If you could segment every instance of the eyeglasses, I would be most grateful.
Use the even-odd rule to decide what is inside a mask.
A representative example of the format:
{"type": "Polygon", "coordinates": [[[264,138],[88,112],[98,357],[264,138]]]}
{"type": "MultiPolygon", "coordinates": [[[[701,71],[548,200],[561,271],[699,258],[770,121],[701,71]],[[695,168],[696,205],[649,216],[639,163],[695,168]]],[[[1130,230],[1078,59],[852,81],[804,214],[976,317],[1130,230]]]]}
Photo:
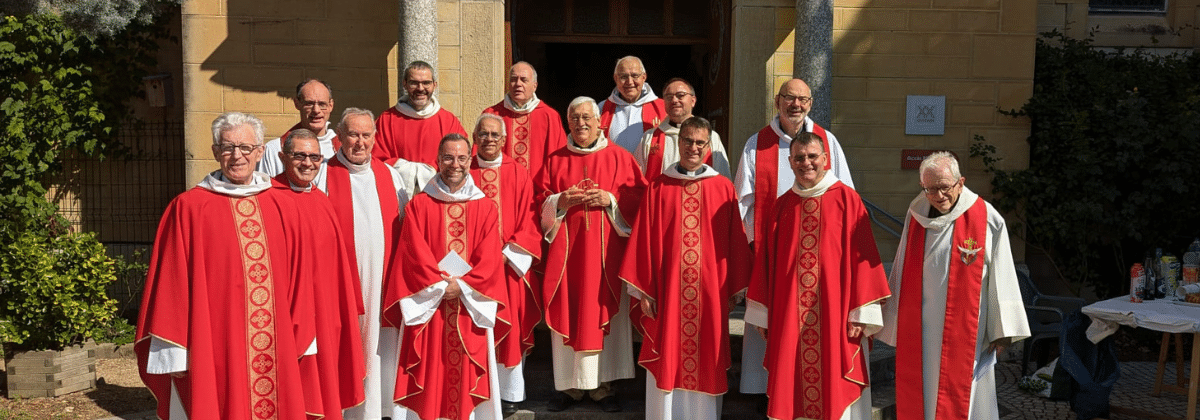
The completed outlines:
{"type": "Polygon", "coordinates": [[[930,195],[934,195],[935,193],[939,193],[942,195],[947,195],[950,191],[961,183],[961,179],[950,186],[940,187],[932,187],[928,188],[922,187],[921,189],[925,194],[930,195]]]}
{"type": "Polygon", "coordinates": [[[246,144],[221,144],[216,146],[217,150],[219,150],[223,156],[232,155],[236,149],[243,155],[248,155],[258,149],[262,145],[246,144]]]}
{"type": "Polygon", "coordinates": [[[487,139],[496,140],[500,139],[503,135],[498,132],[475,132],[475,137],[479,139],[487,139]]]}
{"type": "Polygon", "coordinates": [[[681,139],[680,141],[682,146],[686,147],[690,147],[694,146],[696,147],[703,148],[707,147],[710,143],[709,141],[698,141],[687,139],[681,139]]]}
{"type": "Polygon", "coordinates": [[[313,110],[314,108],[318,108],[322,110],[327,110],[332,107],[332,103],[328,102],[320,101],[306,101],[301,104],[302,109],[307,110],[313,110]]]}
{"type": "Polygon", "coordinates": [[[404,83],[407,85],[413,87],[419,86],[428,88],[434,85],[435,81],[431,80],[425,80],[421,81],[415,80],[408,80],[404,83]]]}
{"type": "Polygon", "coordinates": [[[438,157],[441,163],[448,165],[453,163],[457,161],[459,164],[464,165],[469,164],[471,156],[467,155],[456,156],[450,155],[442,155],[438,157]]]}
{"type": "Polygon", "coordinates": [[[569,121],[580,122],[589,122],[596,118],[590,114],[573,114],[568,117],[569,121]]]}
{"type": "Polygon", "coordinates": [[[781,94],[777,96],[786,103],[791,103],[795,101],[799,100],[801,105],[807,105],[811,103],[813,99],[812,97],[804,96],[797,96],[785,94],[781,94]]]}
{"type": "Polygon", "coordinates": [[[689,92],[678,92],[674,94],[667,95],[667,98],[672,97],[678,100],[683,100],[687,98],[689,96],[693,94],[689,92]]]}
{"type": "Polygon", "coordinates": [[[618,79],[624,81],[635,79],[640,79],[646,74],[642,73],[623,73],[621,74],[617,74],[618,79]]]}
{"type": "Polygon", "coordinates": [[[798,162],[803,162],[807,160],[810,161],[815,161],[824,154],[823,151],[822,153],[802,154],[797,154],[790,157],[793,161],[798,162]]]}
{"type": "Polygon", "coordinates": [[[319,154],[308,154],[301,152],[290,153],[291,159],[298,162],[302,162],[305,160],[309,160],[313,162],[318,164],[322,163],[324,159],[323,155],[319,154]]]}

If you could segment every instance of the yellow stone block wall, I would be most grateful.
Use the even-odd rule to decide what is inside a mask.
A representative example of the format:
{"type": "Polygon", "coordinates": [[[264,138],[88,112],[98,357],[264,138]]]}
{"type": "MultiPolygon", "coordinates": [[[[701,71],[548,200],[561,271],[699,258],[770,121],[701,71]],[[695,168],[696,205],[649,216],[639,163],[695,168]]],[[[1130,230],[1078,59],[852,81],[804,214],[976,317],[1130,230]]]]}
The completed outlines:
{"type": "MultiPolygon", "coordinates": [[[[1027,168],[1029,121],[1002,116],[996,110],[1020,108],[1032,93],[1035,37],[1039,4],[1017,0],[892,0],[835,0],[834,29],[833,98],[815,98],[833,103],[832,130],[842,143],[859,194],[897,216],[903,216],[908,203],[918,194],[918,172],[899,169],[902,149],[948,149],[959,155],[968,186],[988,198],[992,187],[979,159],[968,159],[973,136],[980,135],[997,146],[1003,169],[1027,168]],[[904,135],[906,95],[940,95],[946,97],[945,136],[904,135]]],[[[745,109],[732,120],[730,147],[739,155],[746,139],[763,126],[775,113],[770,100],[780,84],[791,77],[794,45],[795,3],[788,1],[746,1],[735,4],[734,21],[733,109],[745,109]]],[[[877,229],[878,247],[885,261],[892,259],[897,241],[877,229]]],[[[1023,260],[1024,244],[1014,235],[1014,255],[1023,260]]]]}
{"type": "Polygon", "coordinates": [[[1171,52],[1180,49],[1195,49],[1200,47],[1200,28],[1195,27],[1200,20],[1200,0],[1171,0],[1167,2],[1166,14],[1088,14],[1088,0],[1038,0],[1038,33],[1056,29],[1072,37],[1081,39],[1091,36],[1098,47],[1143,47],[1171,52]]]}
{"type": "Polygon", "coordinates": [[[438,56],[439,100],[444,107],[458,116],[465,129],[470,131],[475,120],[484,109],[499,102],[505,92],[504,3],[497,0],[439,0],[437,16],[438,26],[438,56]]]}

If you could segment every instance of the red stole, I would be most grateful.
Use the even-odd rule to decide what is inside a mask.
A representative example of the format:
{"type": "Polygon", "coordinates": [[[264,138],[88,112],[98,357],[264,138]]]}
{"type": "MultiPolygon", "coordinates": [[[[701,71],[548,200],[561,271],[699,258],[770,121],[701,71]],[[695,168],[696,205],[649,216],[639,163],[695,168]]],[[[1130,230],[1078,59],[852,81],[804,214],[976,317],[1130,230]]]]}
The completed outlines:
{"type": "MultiPolygon", "coordinates": [[[[344,232],[343,239],[346,249],[355,251],[354,214],[349,169],[336,157],[328,160],[327,180],[328,195],[338,216],[339,223],[344,232]]],[[[383,224],[385,265],[390,266],[393,260],[392,253],[394,239],[399,227],[397,193],[387,164],[373,157],[370,161],[371,169],[375,177],[375,184],[380,204],[383,224]]],[[[351,252],[350,256],[357,267],[357,257],[355,252],[351,252]]],[[[384,273],[390,272],[389,267],[384,266],[384,273]]]]}
{"type": "MultiPolygon", "coordinates": [[[[662,122],[666,115],[663,100],[660,98],[647,103],[641,106],[641,115],[643,123],[641,132],[644,132],[655,128],[662,122]]],[[[609,129],[616,109],[616,103],[608,99],[604,104],[600,118],[601,119],[600,130],[607,135],[609,129]]],[[[611,139],[609,141],[616,141],[611,139]]]]}
{"type": "MultiPolygon", "coordinates": [[[[301,126],[302,123],[297,123],[286,132],[282,135],[280,137],[281,144],[280,145],[282,148],[282,143],[287,137],[290,132],[302,128],[306,128],[301,126]]],[[[333,149],[335,152],[340,149],[341,145],[339,138],[336,134],[331,138],[333,149]]],[[[319,133],[315,133],[319,135],[319,133]]]]}
{"type": "MultiPolygon", "coordinates": [[[[980,302],[987,230],[987,212],[984,200],[979,199],[955,221],[946,295],[946,306],[935,418],[942,419],[968,419],[972,386],[980,302]],[[964,253],[963,249],[974,250],[974,253],[964,253]]],[[[897,418],[924,419],[922,326],[923,273],[926,231],[914,218],[910,218],[901,285],[897,331],[898,338],[896,355],[897,381],[909,384],[897,389],[897,418]]]]}

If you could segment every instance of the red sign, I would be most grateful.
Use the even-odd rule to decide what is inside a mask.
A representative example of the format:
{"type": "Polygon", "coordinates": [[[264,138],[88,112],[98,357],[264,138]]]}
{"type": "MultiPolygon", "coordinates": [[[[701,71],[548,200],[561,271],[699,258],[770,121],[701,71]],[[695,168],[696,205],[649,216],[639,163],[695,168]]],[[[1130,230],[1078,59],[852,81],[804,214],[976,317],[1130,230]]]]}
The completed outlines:
{"type": "Polygon", "coordinates": [[[945,150],[906,149],[901,150],[901,169],[909,170],[908,169],[914,170],[919,169],[921,162],[931,154],[937,152],[945,151],[951,153],[957,160],[958,156],[953,151],[945,150]]]}

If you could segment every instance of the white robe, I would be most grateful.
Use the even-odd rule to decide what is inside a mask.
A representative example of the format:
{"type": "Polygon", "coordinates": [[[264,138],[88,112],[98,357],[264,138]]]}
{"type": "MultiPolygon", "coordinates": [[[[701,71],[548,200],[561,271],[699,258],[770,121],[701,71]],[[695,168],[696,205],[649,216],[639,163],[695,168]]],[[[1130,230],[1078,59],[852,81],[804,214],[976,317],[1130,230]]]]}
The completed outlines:
{"type": "MultiPolygon", "coordinates": [[[[500,395],[498,371],[495,350],[494,328],[498,309],[498,303],[478,293],[468,284],[460,279],[456,281],[462,292],[459,300],[470,314],[475,325],[486,330],[488,351],[489,390],[492,397],[476,406],[469,415],[468,420],[502,420],[501,404],[496,404],[496,397],[500,395]]],[[[434,284],[415,294],[399,301],[405,325],[418,325],[431,321],[443,298],[448,282],[444,280],[434,284]]],[[[468,173],[462,188],[452,193],[437,176],[425,184],[422,191],[441,201],[452,202],[463,202],[487,198],[480,188],[479,190],[468,173]]],[[[422,420],[416,412],[396,404],[390,417],[394,420],[422,420]]]]}
{"type": "MultiPolygon", "coordinates": [[[[401,331],[395,328],[382,326],[381,318],[382,304],[382,281],[388,256],[384,254],[385,247],[382,214],[376,186],[376,179],[370,164],[358,165],[348,162],[339,151],[335,157],[348,167],[354,218],[353,234],[364,305],[366,313],[360,317],[360,328],[367,377],[364,384],[365,403],[345,410],[345,416],[349,419],[380,419],[385,416],[390,416],[394,406],[393,400],[401,331]]],[[[409,197],[402,192],[400,175],[388,167],[401,212],[409,197]]]]}
{"type": "MultiPolygon", "coordinates": [[[[673,126],[668,120],[663,122],[656,128],[663,130],[665,135],[661,167],[664,172],[668,170],[681,159],[678,147],[679,127],[673,126]]],[[[711,167],[727,178],[732,179],[727,153],[718,133],[712,131],[710,140],[713,162],[711,167]]],[[[655,129],[644,131],[638,146],[633,152],[634,157],[644,174],[645,172],[655,129]]],[[[648,182],[653,180],[647,178],[648,182]]]]}
{"type": "MultiPolygon", "coordinates": [[[[282,138],[276,138],[265,143],[263,157],[258,164],[256,170],[264,173],[271,177],[274,177],[283,172],[285,168],[278,155],[282,147],[282,138]]],[[[337,151],[334,147],[332,139],[337,136],[336,132],[329,127],[328,121],[326,124],[326,134],[318,136],[318,143],[322,155],[326,160],[321,165],[317,175],[313,182],[323,191],[325,191],[326,168],[328,160],[333,158],[337,151]]]]}
{"type": "MultiPolygon", "coordinates": [[[[933,218],[926,217],[931,206],[923,193],[910,203],[904,229],[888,281],[894,297],[884,305],[884,327],[876,337],[885,343],[895,346],[897,341],[897,318],[902,286],[901,282],[909,224],[914,219],[926,228],[925,251],[922,286],[922,352],[924,408],[927,419],[934,419],[938,388],[945,313],[946,288],[952,248],[954,221],[982,198],[964,186],[958,202],[948,214],[933,218]]],[[[993,341],[1005,339],[1015,342],[1030,335],[1012,256],[1005,220],[989,203],[985,203],[988,215],[985,258],[974,359],[976,367],[983,369],[976,372],[971,390],[970,419],[999,419],[995,388],[994,366],[980,366],[981,361],[996,357],[988,348],[993,341]]]]}
{"type": "Polygon", "coordinates": [[[613,142],[631,153],[635,150],[640,142],[644,130],[642,112],[644,105],[658,99],[649,84],[643,83],[642,91],[639,97],[632,103],[625,101],[620,95],[618,90],[614,89],[608,98],[597,105],[602,113],[606,103],[612,102],[616,105],[610,125],[605,134],[613,142]]]}
{"type": "MultiPolygon", "coordinates": [[[[755,238],[755,172],[757,157],[758,132],[747,140],[742,153],[734,180],[734,188],[748,241],[753,242],[755,238]]],[[[766,341],[753,330],[743,334],[743,355],[741,364],[742,372],[740,386],[740,392],[748,394],[765,394],[767,387],[767,372],[763,365],[766,347],[766,341]]],[[[795,184],[795,176],[788,162],[792,137],[783,131],[776,115],[769,124],[779,138],[776,198],[787,192],[795,184]]],[[[830,131],[826,131],[830,150],[826,152],[831,160],[830,173],[847,186],[854,188],[845,155],[835,135],[830,131]]],[[[811,132],[814,122],[807,116],[804,122],[804,131],[811,132]]]]}

